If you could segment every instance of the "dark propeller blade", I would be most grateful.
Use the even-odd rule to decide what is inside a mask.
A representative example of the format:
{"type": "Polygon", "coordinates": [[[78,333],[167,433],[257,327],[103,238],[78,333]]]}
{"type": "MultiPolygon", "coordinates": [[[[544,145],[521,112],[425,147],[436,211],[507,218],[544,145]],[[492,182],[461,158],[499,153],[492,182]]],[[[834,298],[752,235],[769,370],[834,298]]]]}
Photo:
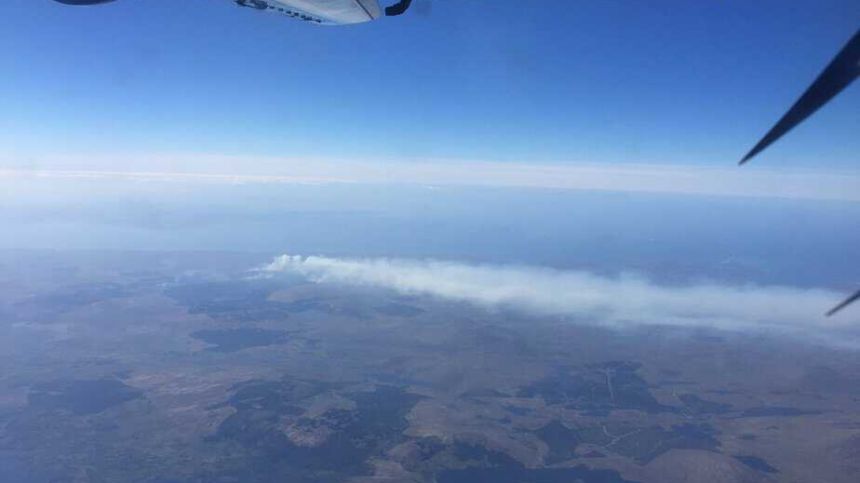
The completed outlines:
{"type": "Polygon", "coordinates": [[[398,3],[392,5],[385,8],[385,16],[395,16],[403,14],[410,7],[412,0],[399,0],[398,3]]]}
{"type": "Polygon", "coordinates": [[[850,84],[860,73],[860,31],[859,29],[814,82],[776,124],[743,158],[738,164],[743,164],[766,148],[804,120],[825,104],[850,84]]]}
{"type": "Polygon", "coordinates": [[[825,314],[829,317],[835,314],[852,303],[860,299],[860,291],[857,291],[852,295],[832,309],[825,314]]]}

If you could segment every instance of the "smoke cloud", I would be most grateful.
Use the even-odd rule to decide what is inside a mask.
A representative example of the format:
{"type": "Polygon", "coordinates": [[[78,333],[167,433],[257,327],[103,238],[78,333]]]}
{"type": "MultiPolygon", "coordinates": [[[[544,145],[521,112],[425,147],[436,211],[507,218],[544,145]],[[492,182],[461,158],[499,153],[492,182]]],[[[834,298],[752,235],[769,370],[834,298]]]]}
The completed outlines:
{"type": "Polygon", "coordinates": [[[606,277],[583,272],[519,266],[474,265],[452,262],[397,259],[360,259],[281,255],[261,269],[266,273],[286,272],[300,275],[313,282],[361,285],[391,289],[403,294],[428,295],[450,300],[468,302],[490,308],[514,308],[536,314],[573,316],[584,322],[621,327],[647,324],[730,329],[754,328],[815,330],[820,331],[844,329],[860,325],[860,320],[855,313],[845,313],[835,319],[825,319],[822,313],[840,299],[842,294],[822,289],[748,285],[734,286],[706,283],[678,286],[658,285],[640,276],[632,275],[606,277]]]}

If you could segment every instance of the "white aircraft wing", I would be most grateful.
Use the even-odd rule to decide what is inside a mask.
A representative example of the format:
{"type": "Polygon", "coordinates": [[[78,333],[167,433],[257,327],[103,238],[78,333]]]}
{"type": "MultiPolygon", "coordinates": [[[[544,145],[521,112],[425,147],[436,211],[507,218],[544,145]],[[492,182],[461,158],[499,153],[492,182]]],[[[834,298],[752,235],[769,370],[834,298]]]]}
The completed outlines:
{"type": "Polygon", "coordinates": [[[239,5],[272,12],[288,16],[297,19],[324,25],[339,25],[360,23],[374,20],[382,16],[382,11],[377,0],[233,0],[239,5]]]}
{"type": "MultiPolygon", "coordinates": [[[[371,21],[383,16],[383,12],[377,0],[230,0],[236,5],[262,11],[266,11],[317,24],[326,25],[341,25],[361,23],[371,21]]],[[[391,16],[400,15],[408,9],[412,0],[398,0],[397,3],[388,6],[385,11],[385,15],[391,16]]],[[[112,2],[116,0],[54,0],[60,3],[71,5],[94,5],[112,2]]]]}

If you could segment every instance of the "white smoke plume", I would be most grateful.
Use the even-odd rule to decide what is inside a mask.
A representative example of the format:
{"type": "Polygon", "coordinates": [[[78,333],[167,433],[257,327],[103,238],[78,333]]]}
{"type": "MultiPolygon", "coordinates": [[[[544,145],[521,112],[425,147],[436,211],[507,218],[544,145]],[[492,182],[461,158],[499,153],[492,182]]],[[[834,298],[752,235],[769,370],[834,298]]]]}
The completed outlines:
{"type": "Polygon", "coordinates": [[[386,288],[405,294],[427,295],[489,307],[510,307],[544,315],[569,315],[597,324],[623,326],[650,324],[661,325],[713,327],[727,329],[754,328],[831,329],[858,327],[860,320],[854,313],[845,313],[839,318],[825,319],[822,313],[840,299],[841,294],[828,290],[756,285],[733,286],[704,283],[685,286],[662,286],[638,276],[603,277],[584,272],[517,266],[472,265],[452,262],[397,259],[360,259],[281,255],[263,268],[264,272],[286,272],[298,274],[314,282],[348,284],[386,288]]]}

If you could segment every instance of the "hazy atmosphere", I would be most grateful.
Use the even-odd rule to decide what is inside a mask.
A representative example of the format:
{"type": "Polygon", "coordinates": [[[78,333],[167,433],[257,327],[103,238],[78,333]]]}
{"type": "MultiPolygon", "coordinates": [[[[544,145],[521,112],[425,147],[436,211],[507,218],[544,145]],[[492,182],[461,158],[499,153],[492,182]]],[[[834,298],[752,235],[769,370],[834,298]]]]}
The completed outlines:
{"type": "Polygon", "coordinates": [[[262,2],[260,10],[225,0],[120,0],[103,5],[71,6],[49,0],[4,0],[0,6],[0,426],[0,480],[16,483],[129,481],[136,482],[564,483],[569,482],[853,482],[860,471],[860,307],[855,304],[828,318],[826,312],[860,287],[860,168],[860,91],[855,84],[744,167],[736,163],[808,86],[857,29],[860,7],[856,1],[597,2],[414,0],[406,13],[351,25],[315,26],[311,1],[262,2]]]}

